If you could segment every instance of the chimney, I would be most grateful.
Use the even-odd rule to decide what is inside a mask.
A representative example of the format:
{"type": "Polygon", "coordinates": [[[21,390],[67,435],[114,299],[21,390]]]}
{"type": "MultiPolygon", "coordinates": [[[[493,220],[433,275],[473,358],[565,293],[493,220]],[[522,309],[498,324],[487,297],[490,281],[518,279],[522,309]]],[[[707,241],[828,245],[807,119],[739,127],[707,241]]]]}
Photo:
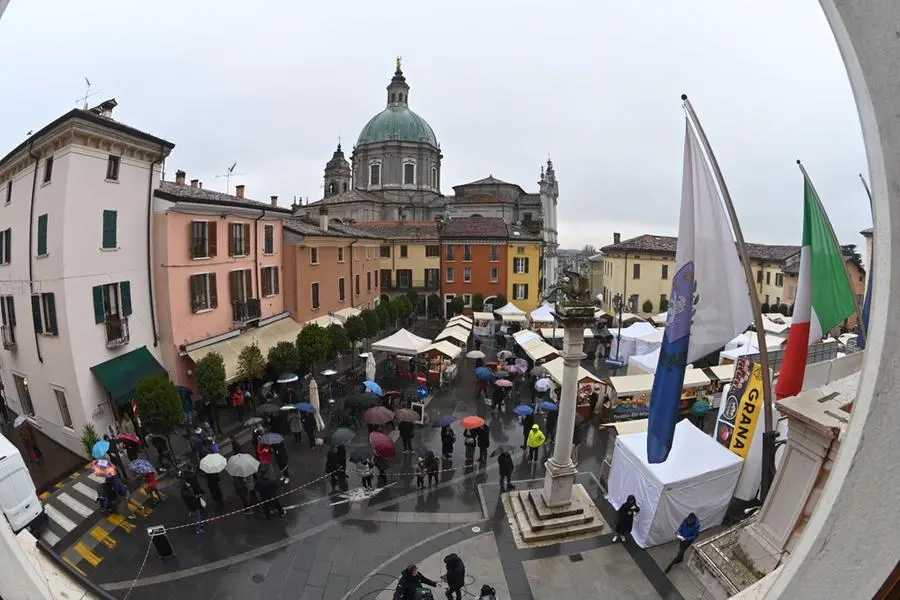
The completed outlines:
{"type": "Polygon", "coordinates": [[[235,188],[235,196],[239,199],[244,199],[245,185],[241,184],[242,185],[236,185],[235,188]]]}
{"type": "Polygon", "coordinates": [[[617,232],[613,232],[613,243],[618,245],[621,241],[621,234],[617,232]]]}
{"type": "Polygon", "coordinates": [[[319,211],[319,226],[324,232],[328,231],[329,220],[328,215],[328,211],[326,207],[322,207],[319,211]]]}
{"type": "Polygon", "coordinates": [[[277,207],[278,205],[278,196],[273,194],[270,198],[270,202],[272,207],[277,207]]]}
{"type": "Polygon", "coordinates": [[[185,183],[186,172],[182,170],[177,170],[176,173],[175,183],[179,185],[184,185],[185,183]]]}
{"type": "Polygon", "coordinates": [[[199,189],[203,189],[203,185],[202,182],[198,182],[198,187],[199,189]]]}
{"type": "Polygon", "coordinates": [[[194,179],[190,181],[191,188],[198,188],[199,179],[194,179]]]}

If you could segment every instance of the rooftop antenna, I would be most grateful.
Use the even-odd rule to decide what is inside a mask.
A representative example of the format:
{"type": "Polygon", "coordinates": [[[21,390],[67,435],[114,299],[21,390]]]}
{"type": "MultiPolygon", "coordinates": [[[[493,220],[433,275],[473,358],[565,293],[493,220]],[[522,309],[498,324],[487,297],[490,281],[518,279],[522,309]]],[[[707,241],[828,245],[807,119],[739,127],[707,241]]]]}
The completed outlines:
{"type": "Polygon", "coordinates": [[[240,176],[245,175],[240,173],[235,173],[233,172],[236,166],[236,161],[232,165],[226,168],[226,172],[222,174],[216,176],[216,178],[220,178],[224,177],[226,180],[226,194],[230,193],[230,176],[240,176]]]}
{"type": "Polygon", "coordinates": [[[75,103],[82,103],[82,110],[88,110],[88,104],[87,100],[91,97],[98,94],[100,92],[90,93],[91,83],[89,79],[86,76],[84,79],[86,86],[85,96],[75,100],[75,103]]]}

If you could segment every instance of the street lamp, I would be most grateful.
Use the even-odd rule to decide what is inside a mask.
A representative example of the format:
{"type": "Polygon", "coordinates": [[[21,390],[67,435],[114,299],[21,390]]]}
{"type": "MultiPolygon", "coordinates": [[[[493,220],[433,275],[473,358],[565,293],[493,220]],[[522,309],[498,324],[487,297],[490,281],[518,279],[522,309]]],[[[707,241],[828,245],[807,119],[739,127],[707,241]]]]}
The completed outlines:
{"type": "Polygon", "coordinates": [[[617,316],[618,325],[616,354],[615,358],[608,358],[605,362],[607,366],[617,370],[625,366],[625,363],[619,357],[621,342],[622,315],[625,305],[624,296],[617,292],[612,299],[612,306],[614,311],[617,316]]]}

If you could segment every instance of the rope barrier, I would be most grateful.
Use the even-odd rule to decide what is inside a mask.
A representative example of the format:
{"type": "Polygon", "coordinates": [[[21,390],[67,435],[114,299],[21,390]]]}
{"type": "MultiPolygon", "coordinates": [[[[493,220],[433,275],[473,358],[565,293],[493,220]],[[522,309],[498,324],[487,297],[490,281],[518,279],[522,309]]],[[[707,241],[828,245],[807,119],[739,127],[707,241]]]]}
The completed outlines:
{"type": "Polygon", "coordinates": [[[139,569],[135,577],[130,586],[123,597],[123,600],[127,600],[132,592],[137,582],[140,578],[147,562],[150,552],[152,544],[152,538],[148,543],[147,550],[144,557],[139,569]]]}

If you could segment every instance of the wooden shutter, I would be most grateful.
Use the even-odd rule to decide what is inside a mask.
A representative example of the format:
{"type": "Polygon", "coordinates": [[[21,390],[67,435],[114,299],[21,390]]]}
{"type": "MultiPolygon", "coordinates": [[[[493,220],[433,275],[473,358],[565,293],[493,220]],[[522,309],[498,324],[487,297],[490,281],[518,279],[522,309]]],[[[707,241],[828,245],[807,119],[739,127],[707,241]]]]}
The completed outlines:
{"type": "Polygon", "coordinates": [[[102,247],[106,249],[113,249],[117,247],[117,211],[111,210],[103,210],[103,217],[102,242],[102,247]]]}
{"type": "Polygon", "coordinates": [[[41,305],[41,299],[39,295],[31,295],[33,322],[36,333],[43,333],[43,327],[41,305]]]}
{"type": "Polygon", "coordinates": [[[523,259],[524,263],[524,272],[525,274],[529,273],[529,257],[528,259],[527,257],[523,259]]]}
{"type": "Polygon", "coordinates": [[[37,242],[37,252],[38,256],[43,256],[47,254],[47,239],[48,215],[45,214],[38,217],[37,232],[38,239],[37,242]]]}
{"type": "Polygon", "coordinates": [[[124,281],[119,283],[120,289],[122,311],[124,316],[128,316],[132,314],[132,306],[130,288],[130,281],[124,281]]]}
{"type": "Polygon", "coordinates": [[[523,284],[524,286],[524,295],[523,299],[527,300],[529,297],[529,292],[528,287],[529,289],[529,284],[523,284]]]}
{"type": "Polygon", "coordinates": [[[236,256],[235,245],[235,234],[234,236],[235,229],[233,224],[229,223],[227,224],[228,234],[228,256],[236,256]]]}
{"type": "Polygon", "coordinates": [[[197,230],[198,226],[196,221],[192,221],[188,223],[189,255],[189,259],[198,258],[197,230]]]}
{"type": "Polygon", "coordinates": [[[213,257],[217,256],[217,229],[218,223],[215,221],[209,221],[207,226],[208,228],[207,234],[208,238],[208,253],[209,257],[213,257]]]}
{"type": "Polygon", "coordinates": [[[50,332],[54,335],[58,334],[57,320],[55,306],[55,295],[52,293],[43,295],[46,297],[47,313],[48,325],[50,332]]]}
{"type": "Polygon", "coordinates": [[[217,308],[218,304],[217,291],[217,279],[215,273],[211,273],[208,275],[209,279],[209,288],[210,304],[210,308],[217,308]]]}
{"type": "Polygon", "coordinates": [[[241,271],[230,271],[229,276],[230,297],[232,303],[236,303],[240,301],[239,294],[239,289],[240,283],[241,271]]]}
{"type": "Polygon", "coordinates": [[[276,296],[280,292],[279,281],[279,268],[276,266],[272,267],[273,271],[273,280],[274,288],[273,292],[276,296]]]}
{"type": "Polygon", "coordinates": [[[4,259],[6,263],[11,262],[11,228],[9,228],[5,231],[4,242],[4,259]]]}
{"type": "Polygon", "coordinates": [[[189,288],[190,304],[192,312],[196,313],[198,310],[198,306],[197,299],[199,295],[198,293],[199,279],[200,276],[190,276],[189,281],[189,288]]]}
{"type": "Polygon", "coordinates": [[[242,226],[244,231],[243,242],[244,245],[241,254],[248,255],[255,254],[251,250],[253,247],[251,243],[251,229],[250,224],[245,224],[242,226]]]}
{"type": "Polygon", "coordinates": [[[6,305],[7,313],[7,317],[9,321],[9,326],[16,327],[15,305],[13,296],[9,296],[7,302],[7,307],[6,305]]]}
{"type": "Polygon", "coordinates": [[[93,303],[95,318],[95,323],[99,324],[105,322],[105,303],[103,290],[103,286],[94,286],[92,289],[93,303]]]}

